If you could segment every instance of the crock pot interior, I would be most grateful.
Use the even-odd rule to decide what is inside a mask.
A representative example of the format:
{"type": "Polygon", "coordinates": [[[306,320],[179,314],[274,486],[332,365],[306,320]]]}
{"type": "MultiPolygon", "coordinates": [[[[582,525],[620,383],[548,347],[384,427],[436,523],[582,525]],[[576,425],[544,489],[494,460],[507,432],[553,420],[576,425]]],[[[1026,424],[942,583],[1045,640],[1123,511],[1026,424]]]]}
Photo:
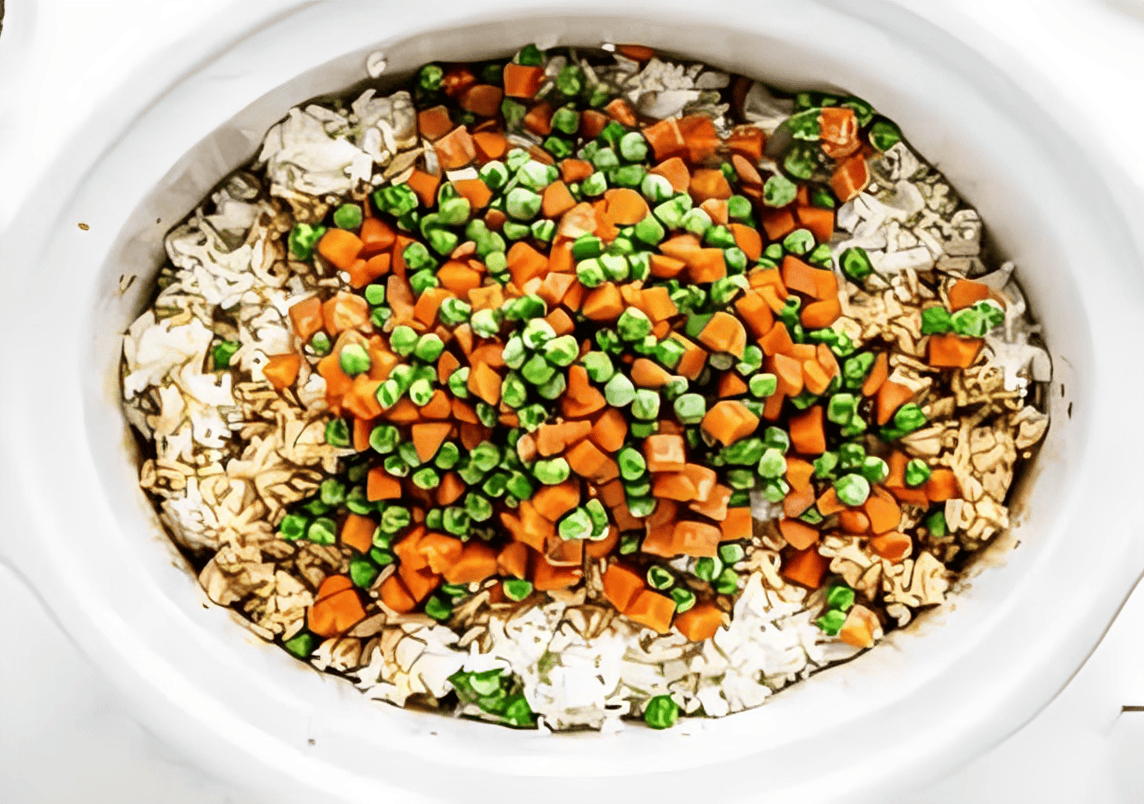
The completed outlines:
{"type": "MultiPolygon", "coordinates": [[[[412,773],[452,767],[489,768],[509,776],[614,776],[660,772],[656,787],[665,789],[675,774],[708,765],[711,775],[740,757],[768,751],[767,766],[780,775],[781,758],[817,753],[836,731],[876,724],[856,739],[884,740],[887,749],[902,750],[899,729],[922,741],[946,724],[910,722],[910,700],[931,694],[968,694],[969,687],[949,686],[949,668],[958,667],[968,680],[987,675],[1008,656],[975,650],[995,619],[1005,613],[1046,545],[1066,538],[1070,511],[1076,505],[1073,478],[1082,468],[1093,382],[1089,311],[1078,302],[1076,247],[1057,217],[1069,193],[1042,153],[1027,147],[1032,133],[939,60],[920,55],[926,43],[900,44],[922,29],[901,21],[903,39],[840,11],[807,7],[808,22],[792,12],[776,16],[769,33],[686,20],[669,11],[657,16],[537,14],[455,23],[388,42],[379,24],[377,42],[308,70],[240,109],[186,110],[219,116],[218,127],[185,154],[170,153],[165,173],[153,175],[152,189],[134,208],[103,262],[86,304],[91,319],[78,348],[86,357],[83,404],[88,448],[101,471],[98,482],[118,527],[105,547],[119,555],[117,575],[99,582],[137,588],[157,605],[132,626],[166,646],[174,634],[206,659],[195,664],[195,683],[212,690],[220,716],[236,714],[287,748],[341,769],[357,768],[370,777],[407,763],[412,773]],[[134,443],[121,411],[118,377],[122,332],[149,301],[166,231],[189,212],[223,176],[252,158],[266,129],[299,102],[361,82],[367,53],[384,49],[391,74],[406,72],[427,61],[480,59],[507,54],[528,42],[593,46],[603,41],[638,42],[788,87],[839,87],[864,97],[900,124],[908,139],[979,209],[994,240],[1015,261],[1034,316],[1043,324],[1055,371],[1049,402],[1053,423],[1023,493],[1021,520],[1013,531],[1020,548],[1000,555],[945,606],[850,664],[786,690],[765,707],[723,719],[692,724],[693,735],[630,729],[618,735],[548,735],[508,730],[369,702],[343,681],[320,675],[240,628],[231,612],[208,604],[138,487],[134,443]],[[821,14],[835,28],[812,35],[800,28],[821,14]],[[861,51],[843,47],[847,35],[864,37],[861,51]]],[[[433,779],[433,794],[490,800],[511,791],[474,789],[460,776],[433,779]]],[[[750,792],[737,782],[730,794],[750,792]]]]}

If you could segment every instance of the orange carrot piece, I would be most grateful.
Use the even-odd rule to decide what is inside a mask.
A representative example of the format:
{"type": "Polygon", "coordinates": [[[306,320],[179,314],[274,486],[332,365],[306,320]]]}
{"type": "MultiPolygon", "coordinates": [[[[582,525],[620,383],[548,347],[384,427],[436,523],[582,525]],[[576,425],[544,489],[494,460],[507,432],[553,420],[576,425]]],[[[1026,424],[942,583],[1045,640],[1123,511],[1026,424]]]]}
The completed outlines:
{"type": "Polygon", "coordinates": [[[786,479],[788,484],[796,491],[802,491],[809,487],[814,470],[813,464],[808,461],[793,456],[786,459],[787,464],[786,479]]]}
{"type": "Polygon", "coordinates": [[[724,615],[721,609],[712,602],[698,602],[690,609],[675,617],[674,626],[683,636],[694,642],[701,642],[713,637],[723,624],[724,615]]]}
{"type": "Polygon", "coordinates": [[[752,125],[742,125],[735,127],[726,141],[727,146],[731,153],[739,155],[746,159],[753,165],[757,165],[761,159],[765,140],[765,134],[762,129],[752,125]]]}
{"type": "Polygon", "coordinates": [[[426,567],[419,569],[412,568],[408,563],[403,561],[399,564],[397,573],[413,598],[419,602],[425,599],[439,585],[440,576],[426,567]]]}
{"type": "Polygon", "coordinates": [[[720,311],[714,314],[700,333],[698,339],[701,343],[713,351],[729,353],[739,358],[743,356],[747,343],[747,336],[746,331],[741,321],[728,313],[720,311]]]}
{"type": "Polygon", "coordinates": [[[788,289],[813,296],[816,292],[817,286],[815,279],[815,273],[820,269],[815,269],[807,263],[791,255],[786,255],[781,264],[781,277],[783,282],[788,289]]]}
{"type": "Polygon", "coordinates": [[[717,395],[721,398],[735,397],[743,395],[747,393],[749,389],[747,382],[742,379],[736,371],[726,371],[720,378],[717,384],[716,391],[717,395]]]}
{"type": "Polygon", "coordinates": [[[704,115],[688,115],[678,119],[677,126],[687,146],[687,158],[693,164],[701,164],[707,162],[715,153],[722,141],[715,128],[714,123],[710,118],[704,115]]]}
{"type": "Polygon", "coordinates": [[[798,206],[795,213],[799,224],[810,231],[819,243],[829,243],[833,234],[835,223],[835,214],[833,210],[811,206],[798,206]]]}
{"type": "Polygon", "coordinates": [[[881,352],[877,356],[873,365],[870,370],[861,387],[862,394],[866,396],[872,396],[878,392],[881,387],[887,380],[889,372],[887,353],[881,352]]]}
{"type": "Polygon", "coordinates": [[[449,435],[453,425],[447,423],[431,422],[413,424],[411,428],[411,437],[418,455],[423,463],[429,461],[435,456],[441,445],[449,435]]]}
{"type": "Polygon", "coordinates": [[[722,541],[734,541],[751,538],[753,529],[753,518],[749,508],[743,507],[729,507],[725,518],[720,524],[722,541]]]}
{"type": "Polygon", "coordinates": [[[774,318],[773,313],[769,307],[758,294],[752,291],[746,291],[735,303],[735,307],[740,319],[744,322],[756,339],[761,338],[768,333],[774,325],[774,318]]]}
{"type": "Polygon", "coordinates": [[[973,365],[982,348],[984,340],[975,338],[964,338],[952,333],[940,335],[930,335],[927,345],[927,361],[932,368],[967,368],[973,365]]]}
{"type": "Polygon", "coordinates": [[[369,306],[364,297],[342,291],[339,292],[322,304],[322,308],[325,330],[331,334],[338,334],[347,330],[371,331],[369,306]]]}
{"type": "Polygon", "coordinates": [[[861,605],[855,605],[850,610],[838,634],[840,640],[855,647],[864,649],[871,647],[875,644],[875,635],[880,628],[880,624],[875,614],[869,609],[861,605]]]}
{"type": "Polygon", "coordinates": [[[845,203],[857,197],[868,184],[870,178],[869,169],[865,159],[859,152],[838,163],[830,180],[831,187],[841,203],[845,203]]]}
{"type": "Polygon", "coordinates": [[[509,250],[506,256],[509,271],[515,284],[519,287],[523,286],[530,278],[541,276],[548,270],[548,258],[522,240],[515,243],[509,250]]]}
{"type": "Polygon", "coordinates": [[[789,431],[792,445],[796,451],[805,454],[820,454],[826,451],[826,445],[823,409],[821,405],[815,405],[790,418],[789,431]]]}
{"type": "MultiPolygon", "coordinates": [[[[676,119],[660,120],[654,124],[643,129],[643,133],[652,149],[656,161],[661,162],[686,155],[688,151],[687,145],[676,119]]],[[[680,192],[686,189],[685,185],[682,189],[677,187],[676,192],[680,192]]]]}
{"type": "Polygon", "coordinates": [[[432,141],[438,139],[453,129],[454,125],[445,106],[440,105],[420,111],[418,115],[418,129],[422,136],[432,141]]]}
{"type": "Polygon", "coordinates": [[[619,409],[608,407],[596,421],[588,435],[588,439],[607,453],[616,453],[622,446],[628,430],[627,419],[619,409]]]}
{"type": "Polygon", "coordinates": [[[783,518],[778,521],[778,528],[786,541],[797,550],[806,550],[817,543],[820,537],[819,530],[805,523],[795,519],[783,518]]]}
{"type": "Polygon", "coordinates": [[[544,71],[542,67],[516,64],[511,62],[504,67],[503,74],[504,94],[509,97],[520,98],[534,98],[544,79],[544,71]]]}
{"type": "Polygon", "coordinates": [[[367,473],[367,499],[372,502],[377,500],[394,499],[400,499],[402,495],[402,490],[400,482],[397,478],[391,477],[382,467],[375,467],[367,473]]]}
{"type": "Polygon", "coordinates": [[[720,169],[697,169],[692,176],[688,191],[694,200],[700,203],[708,198],[729,199],[733,193],[730,185],[720,169]]]}
{"type": "Polygon", "coordinates": [[[616,52],[628,59],[640,62],[645,62],[655,57],[656,53],[652,48],[646,46],[634,44],[623,44],[621,45],[616,45],[616,52]]]}
{"type": "Polygon", "coordinates": [[[588,161],[571,158],[566,158],[560,164],[561,178],[565,183],[579,182],[591,175],[594,171],[593,165],[588,161]]]}
{"type": "Polygon", "coordinates": [[[961,496],[960,486],[952,471],[948,469],[941,468],[933,470],[930,477],[923,486],[929,500],[933,502],[944,502],[961,496]]]}
{"type": "Polygon", "coordinates": [[[427,532],[419,539],[416,545],[416,550],[422,556],[425,563],[432,573],[442,573],[458,561],[465,546],[460,539],[433,532],[427,532]]]}
{"type": "Polygon", "coordinates": [[[365,612],[357,593],[353,588],[349,588],[317,599],[307,613],[307,628],[321,637],[332,637],[344,633],[365,617],[365,612]]]}
{"type": "Polygon", "coordinates": [[[818,588],[829,565],[829,559],[819,554],[816,548],[812,547],[807,549],[799,551],[784,552],[780,569],[780,575],[786,579],[801,586],[813,590],[818,588]]]}
{"type": "Polygon", "coordinates": [[[610,118],[604,113],[598,110],[590,109],[581,113],[579,134],[586,140],[594,139],[599,136],[605,126],[610,122],[610,118]]]}
{"type": "Polygon", "coordinates": [[[815,502],[815,493],[813,487],[809,485],[801,491],[792,489],[784,498],[782,502],[783,512],[788,518],[794,518],[800,516],[808,510],[815,502]]]}
{"type": "Polygon", "coordinates": [[[582,314],[591,321],[615,321],[625,309],[618,289],[613,283],[607,282],[592,290],[584,300],[581,310],[582,314]]]}
{"type": "Polygon", "coordinates": [[[625,98],[615,98],[607,104],[604,108],[605,113],[612,119],[627,127],[635,127],[638,122],[630,103],[625,98]]]}
{"type": "Polygon", "coordinates": [[[682,472],[686,463],[686,447],[683,437],[679,435],[654,434],[647,437],[644,441],[644,452],[649,472],[682,472]]]}
{"type": "Polygon", "coordinates": [[[971,306],[990,297],[990,289],[988,285],[970,280],[959,279],[950,286],[948,294],[950,310],[955,311],[971,306]]]}
{"type": "Polygon", "coordinates": [[[492,190],[480,179],[458,179],[451,182],[459,195],[469,201],[472,208],[477,210],[482,209],[488,204],[492,196],[492,190]]]}
{"type": "Polygon", "coordinates": [[[722,534],[718,527],[706,523],[694,521],[680,521],[675,524],[672,539],[674,553],[696,557],[716,557],[722,534]]]}
{"type": "Polygon", "coordinates": [[[624,613],[634,600],[646,587],[642,574],[630,568],[618,563],[611,563],[601,577],[603,595],[619,612],[624,613]]]}
{"type": "Polygon", "coordinates": [[[496,574],[498,570],[497,553],[492,547],[478,541],[471,541],[465,544],[458,559],[449,567],[443,571],[443,578],[447,583],[466,584],[482,581],[496,574]]]}
{"type": "Polygon", "coordinates": [[[289,317],[293,326],[295,333],[301,341],[308,342],[312,336],[324,327],[324,319],[322,313],[322,301],[316,296],[312,296],[292,305],[289,310],[289,317]]]}
{"type": "Polygon", "coordinates": [[[712,438],[727,446],[753,433],[759,425],[759,418],[740,402],[733,400],[721,400],[706,413],[701,423],[702,430],[712,438]]]}
{"type": "Polygon", "coordinates": [[[465,126],[460,126],[434,143],[434,148],[442,168],[446,170],[453,170],[465,167],[473,162],[477,156],[475,145],[470,134],[465,126]]]}
{"type": "Polygon", "coordinates": [[[607,205],[607,214],[612,223],[623,226],[636,224],[645,218],[649,213],[648,205],[640,193],[628,188],[618,188],[606,191],[605,198],[607,205]]]}
{"type": "Polygon", "coordinates": [[[542,101],[535,105],[527,112],[522,121],[523,127],[528,131],[539,136],[546,136],[552,132],[552,118],[554,111],[549,103],[542,101]]]}
{"type": "Polygon", "coordinates": [[[759,339],[759,345],[767,356],[771,356],[788,352],[794,344],[783,322],[776,322],[767,334],[759,339]]]}
{"type": "Polygon", "coordinates": [[[800,313],[800,321],[806,329],[820,329],[828,327],[836,321],[841,315],[841,304],[836,298],[809,303],[800,313]]]}
{"type": "Polygon", "coordinates": [[[423,206],[429,207],[435,204],[437,190],[440,183],[440,176],[428,173],[419,169],[415,169],[406,180],[407,186],[414,191],[423,206]]]}
{"type": "Polygon", "coordinates": [[[645,589],[637,594],[624,612],[625,616],[637,623],[652,629],[662,634],[670,630],[672,620],[675,610],[675,604],[673,599],[664,595],[645,589]]]}
{"type": "Polygon", "coordinates": [[[872,551],[895,565],[911,555],[913,548],[913,543],[910,536],[897,531],[890,531],[871,537],[868,542],[872,551]]]}
{"type": "Polygon", "coordinates": [[[485,84],[476,84],[468,88],[460,97],[460,104],[461,108],[483,117],[495,117],[500,110],[503,92],[499,87],[485,84]]]}
{"type": "Polygon", "coordinates": [[[533,575],[534,588],[539,591],[550,591],[567,588],[574,585],[580,581],[583,575],[582,567],[554,566],[543,557],[538,555],[533,575]]]}
{"type": "Polygon", "coordinates": [[[364,219],[360,229],[359,236],[363,244],[359,256],[368,259],[381,253],[392,246],[396,238],[396,233],[386,222],[379,218],[370,218],[364,219]]]}
{"type": "Polygon", "coordinates": [[[765,233],[770,241],[779,241],[798,227],[793,214],[789,208],[785,207],[780,209],[769,210],[761,214],[760,219],[765,233]]]}
{"type": "Polygon", "coordinates": [[[556,219],[575,206],[576,202],[564,181],[556,181],[546,187],[542,195],[542,213],[544,217],[556,219]]]}
{"type": "Polygon", "coordinates": [[[753,227],[738,223],[728,225],[735,239],[737,245],[744,253],[749,261],[760,259],[763,249],[762,240],[758,231],[753,227]]]}
{"type": "Polygon", "coordinates": [[[301,359],[298,354],[289,353],[269,357],[267,362],[262,369],[264,378],[278,391],[294,384],[300,369],[301,359]]]}
{"type": "Polygon", "coordinates": [[[503,575],[507,575],[523,579],[527,574],[528,556],[528,548],[524,543],[517,541],[511,541],[503,548],[497,556],[496,562],[498,571],[503,575]]]}
{"type": "Polygon", "coordinates": [[[731,161],[732,166],[740,180],[745,185],[759,187],[763,184],[762,178],[756,167],[746,158],[738,154],[732,154],[731,161]]]}
{"type": "Polygon", "coordinates": [[[379,589],[381,602],[391,609],[399,614],[409,613],[416,607],[417,603],[396,574],[388,576],[379,589]]]}
{"type": "Polygon", "coordinates": [[[470,391],[490,405],[497,405],[500,401],[502,377],[484,363],[477,363],[471,367],[467,385],[470,391]]]}
{"type": "Polygon", "coordinates": [[[471,138],[479,161],[483,163],[499,159],[507,152],[507,138],[499,132],[486,131],[474,133],[471,138]]]}
{"type": "Polygon", "coordinates": [[[348,270],[353,264],[362,250],[363,242],[354,234],[346,230],[337,228],[330,228],[319,241],[317,250],[320,255],[334,266],[342,270],[348,270]]]}
{"type": "Polygon", "coordinates": [[[361,553],[371,550],[373,536],[378,524],[371,518],[350,512],[342,526],[340,537],[341,543],[351,547],[361,553]]]}
{"type": "Polygon", "coordinates": [[[880,385],[877,392],[875,402],[875,417],[878,425],[885,425],[899,408],[913,397],[914,393],[909,387],[893,381],[887,380],[880,385]]]}
{"type": "Polygon", "coordinates": [[[633,383],[637,386],[643,388],[660,388],[671,380],[672,375],[657,363],[645,358],[638,358],[631,364],[630,376],[633,383]]]}
{"type": "Polygon", "coordinates": [[[531,503],[537,513],[551,522],[557,521],[580,503],[581,496],[580,483],[573,479],[557,485],[543,487],[533,496],[531,503]]]}
{"type": "Polygon", "coordinates": [[[443,477],[440,484],[437,489],[437,500],[439,505],[446,506],[451,504],[461,497],[463,493],[467,490],[466,487],[457,474],[453,472],[448,472],[443,477]]]}
{"type": "Polygon", "coordinates": [[[879,488],[875,488],[874,493],[867,499],[862,508],[869,521],[870,530],[875,534],[881,534],[898,528],[901,518],[901,510],[890,494],[879,488]]]}

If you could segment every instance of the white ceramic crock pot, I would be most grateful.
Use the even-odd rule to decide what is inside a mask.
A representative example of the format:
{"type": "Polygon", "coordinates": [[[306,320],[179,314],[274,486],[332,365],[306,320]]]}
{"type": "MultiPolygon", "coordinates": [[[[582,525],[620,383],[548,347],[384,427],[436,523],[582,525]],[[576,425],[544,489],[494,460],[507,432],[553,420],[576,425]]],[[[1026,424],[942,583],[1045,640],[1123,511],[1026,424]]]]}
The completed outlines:
{"type": "Polygon", "coordinates": [[[1091,152],[1032,100],[1040,94],[896,4],[814,2],[612,2],[606,9],[477,0],[456,11],[433,4],[336,1],[240,9],[187,36],[182,46],[110,90],[98,116],[82,126],[3,239],[1,343],[8,344],[0,423],[1,557],[28,580],[61,624],[119,687],[144,722],[211,770],[285,800],[520,801],[767,799],[784,793],[809,801],[845,796],[852,801],[911,786],[968,760],[1023,724],[1060,689],[1093,648],[1144,568],[1144,534],[1132,504],[1139,499],[1144,435],[1135,421],[1144,386],[1135,334],[1144,302],[1141,262],[1091,152]],[[393,74],[430,60],[471,59],[509,53],[530,40],[543,45],[637,41],[792,87],[842,85],[892,117],[982,213],[1003,252],[1017,261],[1033,312],[1043,322],[1054,365],[1050,435],[1021,493],[1015,550],[990,555],[949,606],[845,667],[815,676],[757,710],[706,723],[695,735],[634,729],[610,736],[523,733],[370,703],[344,682],[317,674],[238,627],[229,611],[208,604],[138,489],[135,451],[118,403],[120,334],[142,308],[161,254],[161,236],[224,175],[251,157],[265,130],[294,103],[359,82],[367,54],[381,49],[393,74]]]}

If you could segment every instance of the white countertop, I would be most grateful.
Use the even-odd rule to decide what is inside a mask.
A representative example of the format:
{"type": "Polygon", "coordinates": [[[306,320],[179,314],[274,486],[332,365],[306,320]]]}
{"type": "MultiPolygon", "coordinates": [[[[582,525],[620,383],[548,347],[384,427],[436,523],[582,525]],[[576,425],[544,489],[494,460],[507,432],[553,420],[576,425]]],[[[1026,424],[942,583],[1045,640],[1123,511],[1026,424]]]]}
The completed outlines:
{"type": "MultiPolygon", "coordinates": [[[[8,660],[0,665],[0,796],[7,804],[66,802],[133,804],[265,804],[256,792],[234,790],[205,769],[193,767],[126,714],[113,690],[63,634],[38,601],[13,573],[0,565],[0,610],[7,613],[4,641],[8,660]]],[[[1095,653],[1067,687],[1033,722],[968,766],[922,790],[887,790],[886,802],[1078,802],[1116,804],[1144,801],[1144,712],[1122,712],[1122,706],[1144,706],[1144,645],[1137,635],[1137,624],[1144,616],[1144,591],[1137,589],[1095,653]]],[[[20,198],[63,137],[49,122],[62,114],[86,116],[94,102],[90,86],[119,79],[136,59],[165,45],[165,35],[191,25],[226,7],[231,0],[27,0],[9,4],[0,45],[0,172],[6,192],[0,197],[0,229],[7,224],[20,198]]],[[[1085,123],[1126,175],[1123,202],[1144,211],[1144,151],[1139,144],[1144,118],[1137,82],[1144,73],[1144,0],[932,0],[907,3],[953,28],[974,29],[984,48],[998,59],[1023,59],[1047,75],[1085,123]]],[[[1037,628],[1046,614],[1030,611],[1030,628],[1037,628]]],[[[248,0],[243,6],[273,6],[265,0],[248,0]]]]}

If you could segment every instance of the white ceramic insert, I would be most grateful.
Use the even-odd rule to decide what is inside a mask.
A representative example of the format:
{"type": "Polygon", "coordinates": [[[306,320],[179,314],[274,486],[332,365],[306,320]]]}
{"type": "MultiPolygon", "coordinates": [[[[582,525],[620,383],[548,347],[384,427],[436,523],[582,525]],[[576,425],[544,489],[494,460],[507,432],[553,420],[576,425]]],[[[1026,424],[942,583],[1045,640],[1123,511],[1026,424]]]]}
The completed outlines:
{"type": "Polygon", "coordinates": [[[1099,157],[1032,101],[1031,76],[1008,75],[969,48],[893,3],[729,2],[697,7],[686,0],[579,7],[476,0],[457,11],[440,5],[336,0],[227,15],[188,35],[183,46],[139,68],[123,86],[96,89],[105,99],[100,114],[82,125],[2,240],[0,342],[8,344],[0,423],[0,557],[28,579],[67,632],[116,683],[144,722],[209,769],[286,800],[523,801],[765,799],[782,792],[809,801],[845,796],[852,801],[912,785],[967,761],[1030,719],[1059,690],[1092,650],[1144,568],[1144,533],[1131,505],[1138,499],[1144,432],[1131,422],[1144,391],[1134,330],[1144,306],[1141,259],[1098,171],[1099,157]],[[787,86],[844,88],[866,98],[892,119],[982,213],[989,232],[1018,266],[1033,312],[1044,325],[1054,365],[1050,433],[1022,493],[1016,550],[991,554],[949,606],[856,661],[790,689],[760,709],[704,724],[692,735],[632,728],[618,735],[547,735],[514,731],[371,703],[344,682],[314,672],[240,628],[231,612],[208,604],[138,488],[134,445],[119,407],[119,335],[145,305],[165,234],[227,173],[251,158],[266,129],[296,103],[360,82],[367,53],[381,49],[395,75],[431,60],[468,60],[508,53],[531,41],[552,45],[639,42],[787,86]]]}

